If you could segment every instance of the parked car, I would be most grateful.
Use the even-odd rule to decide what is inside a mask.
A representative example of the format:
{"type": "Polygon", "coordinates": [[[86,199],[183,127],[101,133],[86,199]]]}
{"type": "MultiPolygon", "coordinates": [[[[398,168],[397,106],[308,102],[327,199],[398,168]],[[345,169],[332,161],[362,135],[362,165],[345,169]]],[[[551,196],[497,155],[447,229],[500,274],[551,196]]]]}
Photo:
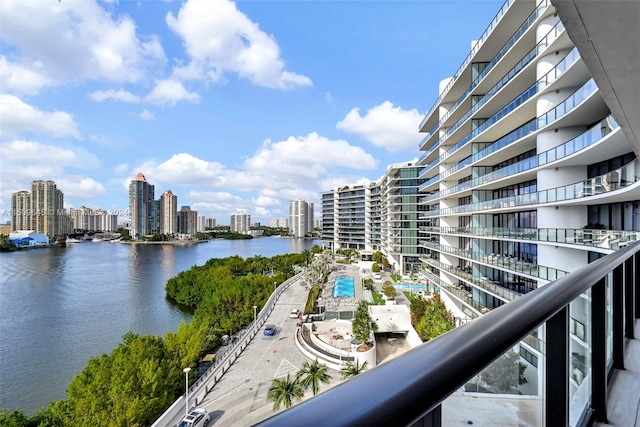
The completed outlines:
{"type": "Polygon", "coordinates": [[[212,353],[209,353],[202,358],[198,364],[196,370],[197,370],[198,378],[204,374],[214,362],[216,355],[212,353]]]}
{"type": "Polygon", "coordinates": [[[276,331],[276,325],[272,324],[266,324],[264,330],[263,335],[266,336],[271,336],[275,335],[276,331]]]}
{"type": "Polygon", "coordinates": [[[180,422],[176,427],[207,427],[210,421],[210,417],[209,413],[205,410],[201,408],[194,408],[189,414],[182,418],[180,422]]]}
{"type": "Polygon", "coordinates": [[[293,310],[292,310],[290,314],[290,318],[299,318],[302,314],[301,310],[295,309],[293,310]]]}

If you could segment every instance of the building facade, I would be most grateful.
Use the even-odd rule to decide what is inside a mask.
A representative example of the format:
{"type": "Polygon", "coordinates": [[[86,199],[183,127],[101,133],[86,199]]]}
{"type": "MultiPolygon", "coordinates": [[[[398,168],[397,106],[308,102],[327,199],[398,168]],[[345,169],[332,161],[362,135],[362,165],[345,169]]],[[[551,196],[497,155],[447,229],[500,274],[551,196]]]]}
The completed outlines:
{"type": "Polygon", "coordinates": [[[178,229],[177,206],[177,196],[173,194],[170,189],[162,194],[159,200],[159,222],[160,234],[165,234],[172,235],[176,233],[178,229]]]}
{"type": "MultiPolygon", "coordinates": [[[[604,100],[600,90],[550,1],[506,1],[453,76],[441,82],[438,96],[419,127],[425,136],[420,145],[422,209],[422,246],[429,254],[422,257],[423,271],[430,284],[437,286],[448,306],[461,321],[470,320],[538,288],[603,256],[640,237],[640,161],[604,100]]],[[[570,385],[571,405],[582,409],[588,395],[589,337],[584,325],[590,325],[589,296],[571,304],[570,385]]],[[[520,352],[533,377],[528,386],[532,391],[539,382],[535,376],[541,354],[538,346],[530,344],[544,338],[539,335],[520,345],[520,352]]]]}
{"type": "Polygon", "coordinates": [[[245,213],[241,213],[239,214],[232,214],[231,217],[230,231],[243,234],[247,234],[251,229],[250,215],[245,213]]]}
{"type": "Polygon", "coordinates": [[[418,176],[423,167],[415,160],[389,165],[385,174],[374,182],[336,187],[333,191],[322,193],[322,208],[321,237],[325,245],[334,249],[347,248],[357,249],[365,253],[379,251],[383,253],[394,270],[404,273],[409,273],[418,270],[421,264],[420,256],[429,252],[420,245],[419,229],[425,225],[420,212],[425,209],[420,202],[424,195],[420,194],[419,189],[424,180],[418,176]]]}
{"type": "Polygon", "coordinates": [[[159,228],[159,203],[154,200],[154,186],[147,182],[145,177],[142,173],[138,173],[135,179],[130,182],[129,189],[129,197],[130,233],[132,238],[137,240],[143,238],[144,236],[157,233],[159,228]]]}
{"type": "Polygon", "coordinates": [[[70,208],[69,213],[73,230],[94,231],[117,231],[117,215],[109,214],[105,209],[93,209],[82,206],[79,208],[70,208]]]}
{"type": "Polygon", "coordinates": [[[50,237],[67,235],[71,230],[71,222],[69,216],[64,208],[64,196],[61,190],[57,189],[55,182],[50,180],[46,181],[40,180],[32,181],[31,192],[25,191],[20,191],[12,194],[11,199],[11,203],[12,231],[31,230],[37,233],[50,237]]]}
{"type": "Polygon", "coordinates": [[[314,212],[314,203],[301,200],[289,201],[289,227],[291,236],[299,238],[313,234],[314,212]]]}
{"type": "Polygon", "coordinates": [[[180,210],[177,215],[178,219],[178,233],[191,235],[196,233],[197,221],[198,216],[197,211],[191,210],[190,206],[182,206],[180,210]]]}

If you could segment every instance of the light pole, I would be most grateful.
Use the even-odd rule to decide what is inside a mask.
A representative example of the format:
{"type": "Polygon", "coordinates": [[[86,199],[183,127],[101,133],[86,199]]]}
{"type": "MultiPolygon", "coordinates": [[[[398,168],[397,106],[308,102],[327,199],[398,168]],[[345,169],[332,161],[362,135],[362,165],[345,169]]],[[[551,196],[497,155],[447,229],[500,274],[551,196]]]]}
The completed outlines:
{"type": "Polygon", "coordinates": [[[274,295],[276,292],[277,286],[277,282],[274,281],[274,295]]]}
{"type": "Polygon", "coordinates": [[[182,370],[185,372],[185,391],[186,389],[185,396],[185,416],[188,416],[189,403],[188,388],[188,383],[189,371],[192,369],[189,367],[187,367],[182,370]]]}
{"type": "Polygon", "coordinates": [[[255,305],[253,306],[254,314],[254,326],[256,322],[257,311],[255,310],[257,310],[257,306],[255,305]]]}

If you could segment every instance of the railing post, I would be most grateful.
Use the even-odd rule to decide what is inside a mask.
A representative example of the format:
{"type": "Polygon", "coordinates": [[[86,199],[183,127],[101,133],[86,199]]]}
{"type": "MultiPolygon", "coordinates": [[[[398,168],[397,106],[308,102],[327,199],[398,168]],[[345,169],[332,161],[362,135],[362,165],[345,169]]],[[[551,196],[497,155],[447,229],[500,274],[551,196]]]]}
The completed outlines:
{"type": "Polygon", "coordinates": [[[442,427],[442,405],[440,404],[422,418],[411,425],[411,427],[442,427]]]}
{"type": "Polygon", "coordinates": [[[613,368],[624,370],[624,309],[624,262],[613,269],[612,298],[612,348],[613,368]]]}
{"type": "Polygon", "coordinates": [[[634,307],[635,303],[634,292],[634,271],[633,258],[629,258],[624,264],[624,288],[625,292],[624,299],[624,310],[625,334],[628,339],[634,339],[635,337],[634,325],[635,321],[634,316],[634,307]]]}
{"type": "Polygon", "coordinates": [[[608,423],[607,416],[607,386],[606,335],[606,291],[605,278],[601,278],[592,288],[591,300],[592,324],[591,333],[592,355],[592,378],[591,382],[592,394],[591,406],[594,412],[594,418],[599,421],[604,423],[608,423]]]}
{"type": "Polygon", "coordinates": [[[545,366],[546,370],[545,377],[545,426],[564,426],[569,425],[569,332],[569,307],[566,306],[547,321],[545,330],[546,336],[546,351],[545,366]]]}
{"type": "Polygon", "coordinates": [[[640,253],[636,253],[633,255],[634,263],[634,278],[632,282],[635,288],[635,318],[640,320],[640,253]]]}

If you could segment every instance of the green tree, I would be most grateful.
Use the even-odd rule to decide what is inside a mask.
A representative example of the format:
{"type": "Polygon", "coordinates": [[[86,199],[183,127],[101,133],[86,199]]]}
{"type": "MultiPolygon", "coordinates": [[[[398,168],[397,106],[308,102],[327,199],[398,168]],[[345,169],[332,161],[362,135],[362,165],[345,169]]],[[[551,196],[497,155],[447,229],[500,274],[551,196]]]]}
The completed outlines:
{"type": "Polygon", "coordinates": [[[267,400],[274,402],[273,409],[276,412],[283,404],[286,408],[290,408],[293,404],[294,400],[300,402],[304,394],[304,389],[298,378],[291,378],[289,373],[286,378],[278,379],[279,378],[274,379],[267,393],[267,400]]]}
{"type": "Polygon", "coordinates": [[[23,412],[18,410],[11,412],[3,408],[4,409],[0,409],[0,425],[8,427],[29,427],[29,420],[27,416],[23,412]]]}
{"type": "Polygon", "coordinates": [[[307,361],[304,362],[302,367],[297,373],[296,377],[305,389],[311,387],[314,396],[319,392],[319,384],[329,384],[331,377],[327,371],[327,367],[319,363],[317,359],[310,363],[307,361]]]}
{"type": "Polygon", "coordinates": [[[352,321],[352,328],[355,338],[363,344],[369,344],[370,342],[371,334],[374,329],[373,322],[369,314],[368,305],[365,301],[360,301],[357,308],[352,321]]]}
{"type": "Polygon", "coordinates": [[[0,252],[15,250],[16,248],[15,244],[9,240],[9,237],[4,235],[0,235],[0,252]]]}
{"type": "Polygon", "coordinates": [[[519,385],[528,383],[524,374],[526,366],[520,362],[520,358],[519,354],[513,351],[509,351],[496,360],[480,373],[480,379],[485,382],[487,386],[499,393],[510,393],[519,385]]]}
{"type": "Polygon", "coordinates": [[[341,379],[346,380],[350,379],[356,376],[367,369],[367,362],[360,364],[358,360],[355,360],[355,362],[349,361],[346,362],[345,366],[341,368],[341,379]]]}
{"type": "Polygon", "coordinates": [[[375,273],[379,273],[381,271],[381,267],[379,263],[378,264],[377,262],[372,264],[372,272],[375,273]]]}
{"type": "Polygon", "coordinates": [[[454,329],[453,316],[451,312],[446,307],[440,298],[439,294],[435,293],[432,297],[425,302],[423,317],[417,322],[416,331],[421,339],[424,341],[430,340],[450,330],[454,329]]]}
{"type": "Polygon", "coordinates": [[[377,251],[372,254],[372,259],[374,262],[379,264],[382,263],[384,256],[381,251],[377,251]]]}
{"type": "Polygon", "coordinates": [[[390,281],[385,281],[383,285],[383,292],[388,299],[395,299],[396,291],[395,287],[393,285],[390,281]]]}

